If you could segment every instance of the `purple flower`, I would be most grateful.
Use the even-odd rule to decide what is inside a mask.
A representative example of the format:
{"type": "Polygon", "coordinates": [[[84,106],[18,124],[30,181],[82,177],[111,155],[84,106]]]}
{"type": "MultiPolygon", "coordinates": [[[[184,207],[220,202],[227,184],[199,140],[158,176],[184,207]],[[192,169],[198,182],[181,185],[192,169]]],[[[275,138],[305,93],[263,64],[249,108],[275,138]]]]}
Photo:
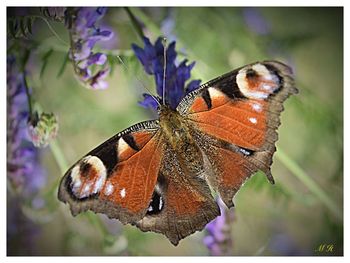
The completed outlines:
{"type": "Polygon", "coordinates": [[[243,9],[243,14],[244,20],[250,30],[255,33],[259,35],[265,35],[269,33],[270,31],[270,25],[265,19],[257,8],[248,7],[243,9]]]}
{"type": "Polygon", "coordinates": [[[90,81],[90,85],[95,89],[104,89],[108,87],[108,83],[104,80],[109,73],[109,68],[102,70],[98,72],[92,77],[90,81]]]}
{"type": "Polygon", "coordinates": [[[7,195],[7,255],[32,254],[34,251],[35,238],[39,232],[39,227],[24,215],[22,208],[25,204],[30,205],[35,209],[38,206],[33,201],[39,199],[36,195],[46,182],[46,174],[40,164],[40,160],[39,149],[35,147],[29,139],[27,128],[29,113],[29,108],[26,95],[24,77],[24,73],[20,71],[13,56],[8,56],[7,61],[7,179],[11,187],[8,188],[7,195]]]}
{"type": "Polygon", "coordinates": [[[211,255],[216,256],[232,255],[233,243],[231,233],[231,225],[234,219],[233,210],[228,210],[222,200],[218,197],[217,201],[220,207],[221,215],[206,225],[207,235],[204,237],[203,242],[207,247],[211,255]]]}
{"type": "Polygon", "coordinates": [[[46,178],[43,170],[39,163],[40,159],[39,152],[30,141],[27,130],[27,121],[29,116],[29,112],[25,90],[23,77],[23,73],[18,70],[14,57],[10,56],[7,60],[7,176],[13,187],[21,192],[22,195],[28,197],[40,189],[45,183],[46,178]]]}
{"type": "MultiPolygon", "coordinates": [[[[165,103],[169,105],[171,109],[175,109],[183,97],[188,93],[199,87],[200,80],[192,80],[185,86],[186,81],[190,79],[191,75],[190,73],[195,63],[196,62],[186,65],[188,60],[183,60],[180,64],[176,63],[177,54],[175,50],[175,42],[171,42],[166,51],[165,97],[165,103]]],[[[154,75],[157,93],[159,96],[160,103],[163,99],[163,87],[164,65],[164,46],[160,37],[153,46],[148,38],[144,38],[144,47],[143,49],[132,43],[132,47],[137,57],[142,64],[147,74],[154,75]]],[[[157,104],[149,94],[144,94],[144,100],[139,104],[142,106],[157,109],[157,104]]]]}
{"type": "Polygon", "coordinates": [[[89,88],[96,89],[104,89],[108,87],[108,83],[104,80],[108,74],[109,70],[106,66],[97,71],[93,72],[92,68],[96,65],[103,66],[107,60],[106,54],[100,53],[95,53],[92,51],[97,42],[110,40],[113,36],[113,32],[110,30],[102,29],[97,26],[98,22],[105,14],[108,8],[101,7],[95,8],[91,7],[73,8],[74,13],[68,9],[67,16],[73,16],[72,25],[66,23],[69,28],[71,39],[71,44],[70,57],[74,64],[75,71],[80,81],[89,88]]]}
{"type": "Polygon", "coordinates": [[[103,23],[100,27],[102,32],[112,32],[113,30],[113,34],[109,37],[108,41],[106,38],[105,40],[100,42],[99,45],[101,48],[102,49],[111,50],[118,49],[119,45],[119,39],[118,32],[110,26],[103,23]]]}

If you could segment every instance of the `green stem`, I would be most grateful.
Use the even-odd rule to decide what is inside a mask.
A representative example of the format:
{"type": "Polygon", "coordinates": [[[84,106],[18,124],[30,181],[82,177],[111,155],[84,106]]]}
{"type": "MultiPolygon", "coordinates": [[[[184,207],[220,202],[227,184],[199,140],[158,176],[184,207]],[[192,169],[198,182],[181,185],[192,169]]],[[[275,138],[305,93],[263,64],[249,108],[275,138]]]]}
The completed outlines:
{"type": "Polygon", "coordinates": [[[142,28],[139,22],[128,7],[123,8],[125,9],[137,33],[141,39],[142,41],[144,37],[144,36],[142,28]]]}
{"type": "Polygon", "coordinates": [[[62,174],[68,169],[68,164],[62,151],[56,139],[50,142],[50,148],[53,155],[59,167],[62,174]]]}
{"type": "MultiPolygon", "coordinates": [[[[56,140],[52,140],[50,143],[50,148],[55,160],[59,167],[61,175],[62,174],[63,175],[68,168],[68,164],[63,153],[56,139],[56,140]]],[[[57,178],[46,192],[46,194],[44,195],[50,196],[55,192],[57,188],[60,181],[60,178],[57,178]]]]}
{"type": "Polygon", "coordinates": [[[343,217],[342,216],[342,210],[327,194],[313,179],[304,172],[302,168],[287,155],[284,151],[279,148],[276,154],[276,156],[289,170],[294,175],[316,196],[317,196],[322,203],[335,215],[337,219],[341,221],[343,217]]]}
{"type": "Polygon", "coordinates": [[[69,36],[71,48],[70,50],[71,50],[72,59],[71,59],[73,66],[74,71],[79,77],[80,71],[78,69],[76,60],[75,59],[75,50],[74,46],[75,47],[72,35],[71,30],[69,30],[69,36]]]}

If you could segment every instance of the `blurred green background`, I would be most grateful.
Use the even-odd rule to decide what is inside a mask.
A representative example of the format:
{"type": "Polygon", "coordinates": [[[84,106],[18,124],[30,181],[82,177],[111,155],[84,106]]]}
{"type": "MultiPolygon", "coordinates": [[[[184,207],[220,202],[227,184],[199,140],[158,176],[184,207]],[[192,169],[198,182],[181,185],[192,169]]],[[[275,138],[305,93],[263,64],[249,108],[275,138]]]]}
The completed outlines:
{"type": "MultiPolygon", "coordinates": [[[[343,8],[256,8],[252,9],[228,7],[222,8],[178,8],[130,8],[135,16],[143,22],[145,34],[153,41],[160,35],[167,35],[169,41],[176,40],[180,58],[196,62],[191,77],[201,79],[202,83],[242,65],[263,59],[276,59],[292,66],[300,93],[286,101],[277,146],[287,157],[277,152],[271,169],[277,185],[270,185],[263,174],[258,174],[245,184],[235,198],[235,221],[231,224],[234,246],[231,255],[343,255],[343,17],[343,8]],[[321,244],[333,245],[333,251],[327,253],[317,251],[321,244]],[[319,186],[327,197],[323,200],[313,189],[314,183],[319,186]],[[311,184],[305,183],[308,178],[312,178],[311,184]]],[[[108,54],[114,70],[108,79],[109,89],[102,91],[88,90],[81,86],[74,76],[72,65],[68,63],[63,75],[57,79],[57,75],[69,47],[57,40],[44,22],[37,22],[32,36],[42,44],[34,53],[31,83],[35,98],[46,112],[54,112],[59,118],[59,135],[52,149],[61,151],[68,166],[109,137],[135,123],[155,117],[154,113],[137,106],[144,90],[134,75],[153,91],[154,85],[153,78],[145,74],[130,49],[131,43],[142,44],[125,10],[121,8],[109,8],[102,22],[114,29],[115,35],[112,52],[100,47],[108,54]],[[43,74],[40,78],[41,58],[51,47],[54,51],[43,74]],[[128,69],[118,63],[115,54],[121,54],[128,69]]],[[[162,235],[142,232],[130,225],[124,226],[115,220],[109,220],[105,216],[86,213],[73,218],[68,207],[56,199],[57,184],[63,173],[52,150],[49,146],[42,153],[42,164],[47,170],[47,184],[39,195],[45,199],[45,205],[39,210],[24,206],[23,211],[27,219],[35,222],[39,229],[31,250],[22,245],[20,236],[8,243],[8,254],[63,255],[208,255],[208,251],[202,242],[204,231],[193,235],[181,241],[178,247],[174,247],[162,235]]],[[[67,32],[62,23],[50,22],[62,39],[68,40],[67,32]]]]}

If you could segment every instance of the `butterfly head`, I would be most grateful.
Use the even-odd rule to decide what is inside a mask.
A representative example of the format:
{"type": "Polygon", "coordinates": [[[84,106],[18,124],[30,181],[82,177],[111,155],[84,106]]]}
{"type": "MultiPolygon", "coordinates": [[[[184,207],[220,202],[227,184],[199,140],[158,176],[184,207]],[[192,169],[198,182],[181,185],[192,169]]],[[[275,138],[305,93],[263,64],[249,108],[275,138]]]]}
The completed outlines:
{"type": "Polygon", "coordinates": [[[189,133],[188,128],[181,115],[178,111],[174,110],[168,105],[161,105],[159,112],[159,120],[160,126],[165,137],[168,142],[175,148],[179,147],[184,141],[188,140],[189,133]]]}
{"type": "Polygon", "coordinates": [[[165,128],[165,126],[179,126],[181,122],[181,117],[179,113],[175,110],[172,109],[170,105],[166,104],[160,106],[158,111],[160,123],[162,128],[165,128]]]}

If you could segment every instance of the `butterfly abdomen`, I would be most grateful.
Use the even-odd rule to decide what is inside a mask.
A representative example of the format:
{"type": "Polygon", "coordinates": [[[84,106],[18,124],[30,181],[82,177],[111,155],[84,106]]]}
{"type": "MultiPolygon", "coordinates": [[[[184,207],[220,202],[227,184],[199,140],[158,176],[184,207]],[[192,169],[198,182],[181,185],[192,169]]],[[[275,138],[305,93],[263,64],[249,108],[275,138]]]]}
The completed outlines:
{"type": "Polygon", "coordinates": [[[199,174],[203,172],[203,158],[200,150],[194,139],[192,137],[190,130],[189,123],[176,111],[164,106],[164,109],[161,109],[160,118],[160,124],[163,136],[165,137],[165,140],[176,154],[177,159],[181,163],[183,167],[189,167],[189,173],[199,174]]]}

